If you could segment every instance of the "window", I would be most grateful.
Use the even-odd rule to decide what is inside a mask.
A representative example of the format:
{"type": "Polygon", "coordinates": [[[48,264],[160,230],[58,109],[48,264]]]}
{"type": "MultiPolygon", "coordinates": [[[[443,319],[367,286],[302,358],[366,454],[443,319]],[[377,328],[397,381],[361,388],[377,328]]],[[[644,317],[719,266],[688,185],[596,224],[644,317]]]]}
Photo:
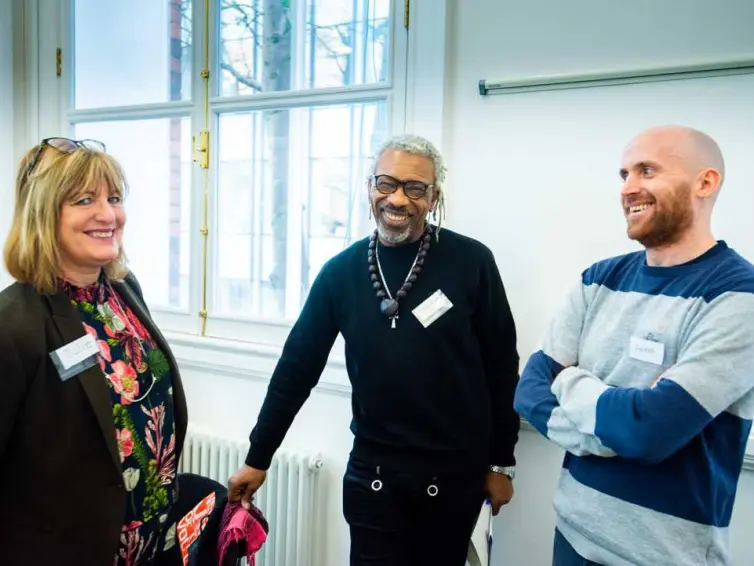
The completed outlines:
{"type": "Polygon", "coordinates": [[[217,214],[216,221],[218,227],[215,299],[215,310],[220,317],[243,313],[270,319],[294,319],[315,276],[325,261],[340,251],[344,245],[364,236],[368,232],[365,180],[367,160],[375,142],[385,137],[385,102],[345,103],[310,107],[225,113],[219,117],[217,214]]]}
{"type": "Polygon", "coordinates": [[[404,127],[407,32],[403,24],[404,0],[205,0],[71,0],[64,37],[71,73],[64,98],[65,122],[76,137],[100,139],[125,167],[130,186],[125,244],[131,264],[162,327],[180,331],[200,331],[217,336],[240,337],[277,344],[280,340],[271,328],[284,329],[297,316],[316,275],[328,259],[370,232],[365,182],[371,154],[388,135],[404,127]]]}
{"type": "Polygon", "coordinates": [[[72,109],[68,114],[75,137],[101,140],[124,167],[130,188],[126,203],[128,216],[124,244],[132,268],[139,278],[149,302],[154,306],[188,312],[190,283],[190,248],[198,241],[191,226],[192,178],[191,146],[192,124],[192,50],[190,24],[191,0],[172,0],[161,2],[142,0],[103,2],[96,0],[76,0],[73,4],[71,46],[73,68],[70,97],[72,109]]]}

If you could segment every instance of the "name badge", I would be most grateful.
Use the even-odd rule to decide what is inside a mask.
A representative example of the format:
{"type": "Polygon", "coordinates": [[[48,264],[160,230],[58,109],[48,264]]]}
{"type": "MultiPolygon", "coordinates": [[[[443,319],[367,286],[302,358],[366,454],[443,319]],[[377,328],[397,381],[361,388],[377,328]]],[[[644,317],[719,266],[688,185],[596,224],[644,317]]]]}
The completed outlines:
{"type": "Polygon", "coordinates": [[[425,328],[429,326],[453,306],[451,302],[441,290],[438,290],[418,306],[412,311],[414,315],[425,328]]]}
{"type": "Polygon", "coordinates": [[[97,357],[100,351],[98,344],[93,336],[86,334],[86,335],[50,353],[50,356],[62,380],[64,381],[96,364],[99,361],[97,357]]]}
{"type": "Polygon", "coordinates": [[[664,345],[660,342],[635,337],[631,337],[630,344],[630,356],[635,359],[658,365],[662,365],[664,360],[664,345]]]}

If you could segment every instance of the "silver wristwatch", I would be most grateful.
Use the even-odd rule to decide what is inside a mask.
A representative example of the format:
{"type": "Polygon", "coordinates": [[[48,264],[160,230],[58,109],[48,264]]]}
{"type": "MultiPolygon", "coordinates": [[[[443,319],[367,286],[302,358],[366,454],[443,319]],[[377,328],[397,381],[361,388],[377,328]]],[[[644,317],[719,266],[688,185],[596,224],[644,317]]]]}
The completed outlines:
{"type": "Polygon", "coordinates": [[[492,472],[505,475],[509,477],[512,481],[515,477],[515,466],[508,466],[504,467],[493,465],[491,465],[487,468],[492,472]]]}

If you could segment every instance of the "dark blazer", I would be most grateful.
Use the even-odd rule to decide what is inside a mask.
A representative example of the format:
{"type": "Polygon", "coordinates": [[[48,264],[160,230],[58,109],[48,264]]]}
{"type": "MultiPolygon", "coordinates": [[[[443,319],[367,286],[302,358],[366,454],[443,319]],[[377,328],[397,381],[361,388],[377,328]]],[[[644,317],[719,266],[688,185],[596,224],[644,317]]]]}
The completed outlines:
{"type": "MultiPolygon", "coordinates": [[[[101,370],[97,365],[63,382],[50,358],[49,353],[83,336],[85,331],[66,294],[39,295],[28,285],[16,283],[0,292],[0,563],[4,566],[23,566],[47,563],[63,566],[111,566],[116,551],[125,514],[126,496],[114,427],[110,394],[101,370]]],[[[165,339],[152,321],[135,278],[128,276],[125,281],[114,281],[112,285],[149,331],[168,359],[171,369],[176,427],[176,462],[182,451],[187,423],[186,401],[176,362],[165,339]]]]}

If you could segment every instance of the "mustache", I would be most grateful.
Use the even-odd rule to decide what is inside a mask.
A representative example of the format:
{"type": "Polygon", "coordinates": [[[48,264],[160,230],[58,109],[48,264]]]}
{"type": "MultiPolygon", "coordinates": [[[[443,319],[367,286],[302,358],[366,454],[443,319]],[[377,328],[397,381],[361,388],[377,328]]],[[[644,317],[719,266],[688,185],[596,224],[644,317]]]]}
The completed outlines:
{"type": "Polygon", "coordinates": [[[395,207],[389,204],[386,204],[379,207],[381,211],[387,212],[399,215],[411,215],[411,214],[407,207],[395,207]]]}
{"type": "Polygon", "coordinates": [[[640,203],[638,204],[647,203],[652,204],[656,203],[656,199],[648,192],[644,192],[637,195],[630,195],[623,199],[623,203],[624,207],[629,207],[635,204],[640,203]]]}

